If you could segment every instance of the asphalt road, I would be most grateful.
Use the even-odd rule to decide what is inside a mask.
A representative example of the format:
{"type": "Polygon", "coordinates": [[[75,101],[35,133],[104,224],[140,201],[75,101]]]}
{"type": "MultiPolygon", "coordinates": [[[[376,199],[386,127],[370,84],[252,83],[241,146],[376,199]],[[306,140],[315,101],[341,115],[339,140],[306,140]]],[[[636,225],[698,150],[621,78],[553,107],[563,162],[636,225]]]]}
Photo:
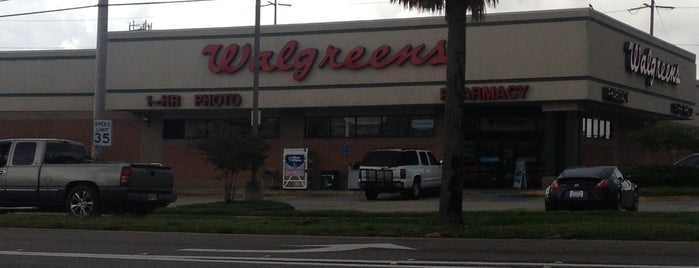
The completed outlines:
{"type": "MultiPolygon", "coordinates": [[[[264,199],[284,202],[301,211],[324,210],[351,210],[371,212],[385,212],[404,211],[427,212],[438,211],[439,203],[439,197],[437,193],[428,194],[416,200],[403,198],[400,194],[380,194],[378,200],[372,201],[366,200],[362,191],[314,191],[297,190],[267,193],[264,199]]],[[[533,190],[494,189],[464,191],[463,205],[463,211],[502,210],[533,210],[544,211],[543,191],[533,190]]],[[[683,197],[679,198],[641,198],[638,211],[645,211],[699,212],[699,198],[692,198],[683,197]]],[[[192,196],[184,195],[179,197],[174,206],[195,203],[219,202],[223,200],[222,196],[192,196]]],[[[238,199],[245,198],[241,195],[237,195],[238,199]]]]}
{"type": "Polygon", "coordinates": [[[538,240],[495,240],[473,239],[353,237],[281,236],[212,234],[104,231],[27,229],[0,228],[0,267],[166,267],[170,268],[189,267],[386,267],[561,267],[660,268],[699,267],[699,243],[693,242],[538,240]]]}

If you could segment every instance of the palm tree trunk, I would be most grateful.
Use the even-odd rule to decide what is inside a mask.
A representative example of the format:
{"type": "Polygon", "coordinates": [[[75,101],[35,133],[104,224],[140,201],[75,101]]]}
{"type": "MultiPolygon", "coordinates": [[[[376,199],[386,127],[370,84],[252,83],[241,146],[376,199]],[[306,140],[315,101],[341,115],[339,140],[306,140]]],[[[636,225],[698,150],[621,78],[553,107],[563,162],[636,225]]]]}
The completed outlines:
{"type": "Polygon", "coordinates": [[[445,128],[444,158],[439,213],[440,223],[445,225],[462,226],[463,222],[462,202],[463,198],[463,174],[464,169],[463,156],[463,108],[464,104],[466,35],[466,5],[464,0],[446,0],[446,19],[448,24],[447,63],[447,84],[445,100],[445,128]]]}

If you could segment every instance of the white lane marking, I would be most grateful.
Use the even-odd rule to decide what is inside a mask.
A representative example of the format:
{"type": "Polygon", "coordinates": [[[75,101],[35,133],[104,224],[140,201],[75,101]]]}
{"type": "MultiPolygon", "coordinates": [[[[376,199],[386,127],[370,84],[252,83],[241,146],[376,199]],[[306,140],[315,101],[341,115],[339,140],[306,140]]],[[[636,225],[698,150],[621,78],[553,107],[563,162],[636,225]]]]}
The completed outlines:
{"type": "Polygon", "coordinates": [[[200,262],[221,263],[236,263],[282,265],[293,265],[335,267],[361,267],[394,268],[398,266],[402,268],[453,267],[467,268],[480,267],[548,267],[603,268],[696,268],[697,266],[644,265],[589,264],[549,263],[541,263],[493,262],[472,262],[464,261],[460,262],[442,261],[420,261],[408,260],[404,261],[388,260],[363,260],[341,259],[315,259],[293,258],[247,257],[201,256],[156,255],[138,254],[113,254],[79,253],[41,252],[13,251],[0,251],[0,255],[47,257],[102,259],[135,260],[160,261],[200,262]]]}
{"type": "Polygon", "coordinates": [[[289,247],[308,247],[306,248],[273,250],[260,250],[238,249],[199,249],[195,248],[185,249],[181,249],[178,251],[201,252],[233,253],[279,253],[277,254],[286,253],[311,253],[328,252],[349,251],[370,248],[382,249],[405,250],[416,250],[411,248],[388,243],[378,243],[376,244],[342,244],[320,245],[289,245],[289,247]]]}

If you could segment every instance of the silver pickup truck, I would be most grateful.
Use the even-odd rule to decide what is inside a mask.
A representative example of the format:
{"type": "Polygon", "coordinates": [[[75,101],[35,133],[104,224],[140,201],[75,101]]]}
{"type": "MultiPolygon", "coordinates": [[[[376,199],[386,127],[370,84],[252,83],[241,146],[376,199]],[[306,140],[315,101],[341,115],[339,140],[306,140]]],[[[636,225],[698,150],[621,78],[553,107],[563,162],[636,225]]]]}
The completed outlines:
{"type": "Polygon", "coordinates": [[[175,201],[177,197],[173,192],[173,176],[170,168],[159,164],[113,163],[93,163],[89,158],[83,145],[74,141],[55,139],[0,139],[0,208],[0,212],[19,209],[65,209],[69,214],[80,217],[98,215],[102,212],[118,212],[142,214],[150,212],[158,207],[163,207],[175,201]]]}

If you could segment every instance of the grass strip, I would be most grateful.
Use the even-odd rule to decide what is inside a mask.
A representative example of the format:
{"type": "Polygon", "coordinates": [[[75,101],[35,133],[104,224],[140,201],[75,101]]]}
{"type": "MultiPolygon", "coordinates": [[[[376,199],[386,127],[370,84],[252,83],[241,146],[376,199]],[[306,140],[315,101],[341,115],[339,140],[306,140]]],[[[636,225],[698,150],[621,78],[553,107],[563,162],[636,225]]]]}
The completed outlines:
{"type": "Polygon", "coordinates": [[[0,227],[106,230],[113,230],[239,234],[302,235],[335,236],[434,237],[505,239],[580,239],[677,241],[699,241],[699,213],[673,212],[566,211],[551,212],[514,210],[510,211],[486,211],[464,212],[464,225],[458,228],[441,226],[436,213],[375,213],[352,211],[322,211],[304,212],[296,211],[287,204],[271,201],[243,201],[232,204],[216,203],[191,205],[160,209],[154,214],[141,217],[122,215],[111,215],[82,219],[54,213],[10,213],[0,216],[0,227]]]}

